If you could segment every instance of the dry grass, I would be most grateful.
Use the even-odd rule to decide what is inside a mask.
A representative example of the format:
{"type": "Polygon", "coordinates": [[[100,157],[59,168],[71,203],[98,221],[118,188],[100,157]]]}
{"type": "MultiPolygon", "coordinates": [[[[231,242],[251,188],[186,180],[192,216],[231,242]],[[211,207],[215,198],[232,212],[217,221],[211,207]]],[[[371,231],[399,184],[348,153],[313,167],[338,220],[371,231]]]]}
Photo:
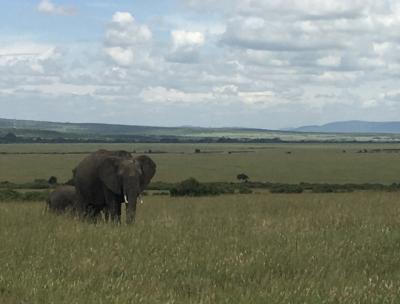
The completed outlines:
{"type": "Polygon", "coordinates": [[[400,207],[397,193],[360,193],[325,195],[318,194],[284,195],[260,194],[197,198],[146,197],[145,204],[139,207],[138,219],[134,226],[93,225],[82,223],[67,217],[58,217],[43,213],[43,203],[24,204],[16,202],[0,204],[0,303],[400,303],[400,207]]]}

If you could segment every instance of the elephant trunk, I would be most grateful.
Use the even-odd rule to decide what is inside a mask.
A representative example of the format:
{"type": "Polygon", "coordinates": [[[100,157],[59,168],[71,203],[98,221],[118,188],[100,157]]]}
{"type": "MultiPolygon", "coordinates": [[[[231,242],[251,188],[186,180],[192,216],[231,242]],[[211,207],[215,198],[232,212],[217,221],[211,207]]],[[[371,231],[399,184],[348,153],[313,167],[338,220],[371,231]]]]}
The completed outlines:
{"type": "Polygon", "coordinates": [[[138,195],[137,191],[129,191],[128,193],[124,195],[124,199],[126,204],[126,222],[127,224],[131,224],[134,223],[135,219],[136,210],[137,200],[138,195]]]}

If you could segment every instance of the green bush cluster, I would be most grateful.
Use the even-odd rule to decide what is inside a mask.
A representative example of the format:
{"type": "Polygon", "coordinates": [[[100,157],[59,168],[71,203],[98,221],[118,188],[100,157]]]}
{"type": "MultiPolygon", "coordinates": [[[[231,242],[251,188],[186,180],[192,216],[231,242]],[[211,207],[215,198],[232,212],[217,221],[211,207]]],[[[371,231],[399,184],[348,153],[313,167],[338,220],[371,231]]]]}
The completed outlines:
{"type": "Polygon", "coordinates": [[[305,190],[299,185],[291,184],[276,184],[271,187],[270,190],[271,193],[301,193],[305,190]]]}
{"type": "Polygon", "coordinates": [[[7,189],[48,189],[57,185],[57,183],[49,183],[49,181],[44,179],[35,179],[34,181],[25,183],[17,184],[7,181],[0,182],[0,188],[7,189]]]}
{"type": "Polygon", "coordinates": [[[174,183],[169,183],[158,181],[160,182],[153,182],[149,184],[146,189],[149,190],[160,190],[167,191],[172,190],[170,189],[176,186],[176,184],[174,183]]]}
{"type": "Polygon", "coordinates": [[[243,185],[244,186],[239,187],[238,193],[241,194],[251,194],[253,192],[251,188],[248,187],[243,185]]]}
{"type": "Polygon", "coordinates": [[[194,178],[190,178],[179,183],[174,186],[170,190],[170,195],[173,196],[212,196],[229,193],[234,193],[234,187],[227,187],[226,184],[208,183],[201,183],[194,178]]]}
{"type": "Polygon", "coordinates": [[[47,199],[49,192],[47,191],[37,191],[19,192],[15,190],[9,189],[3,189],[5,190],[0,190],[0,201],[43,201],[47,199]]]}

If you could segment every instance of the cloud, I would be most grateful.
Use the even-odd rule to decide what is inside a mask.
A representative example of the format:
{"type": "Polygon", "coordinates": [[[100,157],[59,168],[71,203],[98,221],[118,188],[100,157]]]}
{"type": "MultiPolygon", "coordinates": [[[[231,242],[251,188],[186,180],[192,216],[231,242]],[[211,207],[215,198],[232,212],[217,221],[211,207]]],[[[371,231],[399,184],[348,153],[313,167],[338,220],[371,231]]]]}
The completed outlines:
{"type": "Polygon", "coordinates": [[[129,48],[115,47],[109,47],[105,49],[106,52],[118,65],[123,66],[130,66],[133,62],[134,59],[133,50],[129,48]]]}
{"type": "Polygon", "coordinates": [[[112,20],[108,27],[106,33],[106,44],[113,46],[129,46],[146,43],[151,40],[152,34],[150,30],[147,25],[142,25],[137,23],[132,15],[128,12],[117,12],[112,16],[112,20]]]}
{"type": "Polygon", "coordinates": [[[26,43],[21,43],[11,44],[5,47],[0,47],[0,75],[22,75],[44,74],[51,69],[51,66],[62,56],[62,52],[53,45],[33,43],[26,43]]]}
{"type": "Polygon", "coordinates": [[[167,60],[172,62],[187,63],[193,63],[198,62],[200,54],[199,53],[200,49],[205,43],[205,38],[203,33],[199,32],[195,32],[180,30],[172,30],[171,35],[172,45],[169,53],[166,57],[167,60]]]}
{"type": "Polygon", "coordinates": [[[148,26],[144,24],[138,24],[129,12],[116,12],[112,17],[112,19],[107,28],[105,36],[105,53],[118,65],[127,67],[132,65],[135,61],[138,61],[142,56],[146,56],[146,49],[151,41],[152,39],[152,33],[148,26]]]}
{"type": "Polygon", "coordinates": [[[159,87],[149,87],[142,90],[140,96],[144,102],[155,103],[167,104],[176,103],[181,104],[200,103],[204,103],[211,99],[212,95],[209,93],[188,93],[180,90],[158,86],[159,87]]]}
{"type": "Polygon", "coordinates": [[[63,15],[67,16],[74,15],[77,13],[77,9],[71,6],[60,6],[55,4],[50,0],[40,0],[42,1],[38,4],[37,9],[40,13],[50,14],[59,15],[63,15]]]}
{"type": "Polygon", "coordinates": [[[117,12],[113,15],[112,20],[112,22],[123,25],[124,24],[132,24],[134,23],[134,19],[132,15],[128,12],[117,12]]]}
{"type": "Polygon", "coordinates": [[[198,32],[189,32],[181,30],[175,30],[171,32],[172,36],[173,44],[174,48],[178,49],[181,48],[194,47],[198,47],[203,45],[205,41],[204,36],[202,33],[198,32]]]}
{"type": "MultiPolygon", "coordinates": [[[[172,13],[154,18],[141,15],[136,18],[132,12],[113,10],[105,26],[102,40],[89,45],[78,42],[73,44],[37,43],[1,41],[0,54],[0,94],[11,100],[45,100],[47,105],[53,97],[54,103],[71,98],[75,107],[80,104],[103,109],[94,115],[110,120],[124,117],[128,123],[129,111],[143,114],[137,119],[148,124],[181,124],[185,121],[192,124],[223,125],[234,125],[245,116],[248,126],[273,128],[310,122],[322,123],[328,120],[393,118],[400,113],[398,82],[400,75],[400,6],[397,0],[378,1],[368,0],[334,0],[329,2],[316,0],[223,0],[219,1],[179,0],[177,5],[184,3],[185,15],[178,9],[172,13]],[[91,102],[83,102],[86,97],[91,102]]],[[[41,1],[41,13],[64,14],[59,1],[41,1]]],[[[116,5],[110,4],[109,9],[113,9],[116,5]]]]}

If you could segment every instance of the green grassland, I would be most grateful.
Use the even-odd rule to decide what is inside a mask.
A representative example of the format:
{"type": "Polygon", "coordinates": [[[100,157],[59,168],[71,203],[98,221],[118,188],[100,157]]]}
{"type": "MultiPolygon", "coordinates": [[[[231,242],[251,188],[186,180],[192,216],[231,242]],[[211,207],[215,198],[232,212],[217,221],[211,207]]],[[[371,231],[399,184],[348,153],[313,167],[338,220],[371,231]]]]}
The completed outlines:
{"type": "MultiPolygon", "coordinates": [[[[200,303],[400,303],[400,214],[399,193],[363,191],[351,193],[321,194],[271,194],[264,190],[255,189],[255,193],[248,195],[223,195],[215,197],[183,198],[150,195],[145,197],[145,203],[138,206],[137,222],[132,226],[101,223],[93,225],[65,216],[55,216],[44,212],[44,202],[0,201],[0,304],[25,303],[200,303]]],[[[0,146],[0,181],[26,182],[55,175],[63,182],[70,178],[72,169],[87,153],[100,148],[134,150],[139,154],[150,151],[158,169],[154,181],[176,182],[192,176],[202,181],[235,181],[237,173],[247,173],[251,180],[290,183],[308,182],[329,183],[399,183],[400,161],[400,144],[149,144],[8,144],[0,146]]]]}
{"type": "Polygon", "coordinates": [[[28,182],[38,178],[47,178],[52,175],[58,176],[59,181],[67,181],[71,176],[71,171],[85,155],[79,152],[91,152],[100,148],[134,150],[139,154],[149,151],[153,152],[150,156],[156,161],[158,169],[154,181],[177,182],[192,177],[204,182],[227,181],[235,181],[238,173],[246,173],[254,181],[263,181],[289,183],[309,182],[324,183],[379,183],[388,184],[399,182],[400,162],[400,154],[387,149],[400,149],[400,144],[256,144],[37,144],[21,144],[17,145],[0,145],[0,181],[21,182],[28,182]],[[361,150],[373,151],[378,149],[382,151],[375,153],[357,153],[361,150]],[[39,154],[15,154],[21,153],[34,152],[39,154]],[[194,153],[195,149],[200,149],[201,153],[194,153]],[[57,154],[40,154],[41,153],[59,153],[57,154]]]}
{"type": "Polygon", "coordinates": [[[43,203],[0,203],[0,303],[8,303],[253,303],[400,303],[400,207],[397,193],[365,193],[346,194],[317,194],[283,195],[262,194],[225,196],[210,198],[187,198],[147,197],[144,204],[139,206],[137,221],[134,226],[116,226],[102,223],[91,225],[63,216],[43,214],[43,203]]]}

